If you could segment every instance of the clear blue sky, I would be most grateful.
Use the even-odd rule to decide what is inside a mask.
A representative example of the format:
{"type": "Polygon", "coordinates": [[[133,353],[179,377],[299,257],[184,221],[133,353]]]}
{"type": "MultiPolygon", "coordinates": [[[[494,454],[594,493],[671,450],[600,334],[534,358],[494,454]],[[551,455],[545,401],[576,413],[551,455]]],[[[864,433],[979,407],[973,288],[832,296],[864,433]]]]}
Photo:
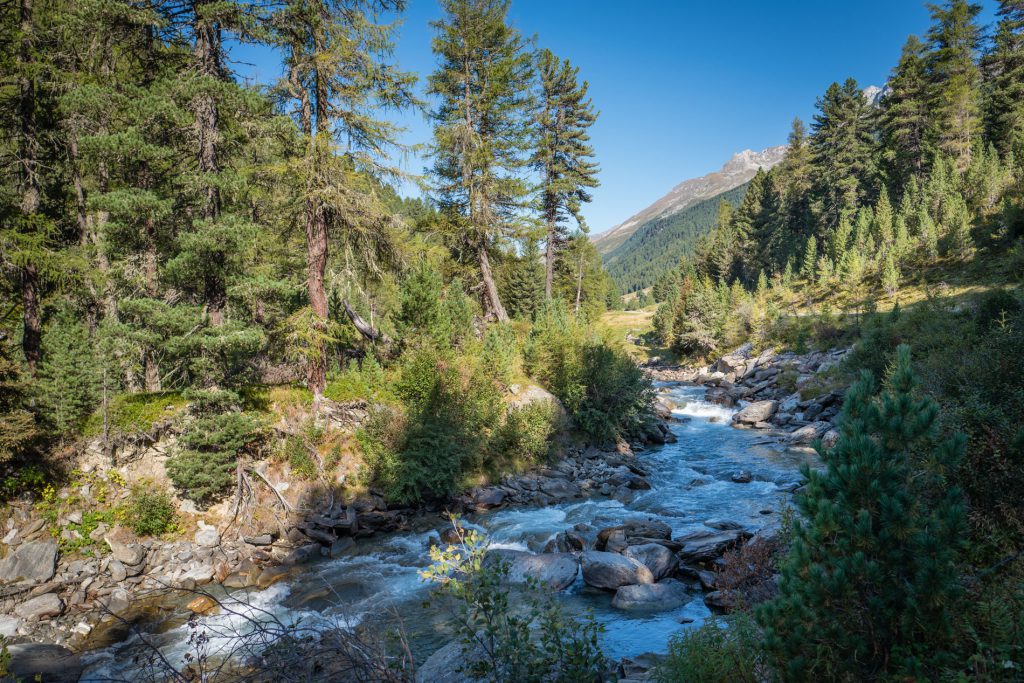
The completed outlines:
{"type": "MultiPolygon", "coordinates": [[[[809,121],[817,98],[831,82],[853,76],[862,86],[883,84],[899,56],[901,47],[909,33],[924,34],[930,24],[926,7],[917,0],[804,1],[800,2],[661,0],[628,3],[610,0],[512,0],[511,20],[522,32],[580,67],[581,77],[590,82],[592,97],[601,114],[591,133],[602,171],[600,185],[584,212],[593,233],[605,231],[654,201],[682,180],[715,170],[736,151],[784,144],[793,116],[809,121]]],[[[425,76],[435,67],[428,22],[441,16],[435,0],[410,0],[399,35],[396,56],[402,68],[425,76]]],[[[233,52],[239,74],[263,81],[275,79],[279,69],[274,53],[240,45],[233,52]]],[[[418,115],[401,117],[408,143],[430,140],[430,124],[418,115]]],[[[426,162],[413,158],[403,163],[407,172],[422,173],[426,162]]],[[[985,0],[982,22],[993,22],[993,1],[985,0]]]]}

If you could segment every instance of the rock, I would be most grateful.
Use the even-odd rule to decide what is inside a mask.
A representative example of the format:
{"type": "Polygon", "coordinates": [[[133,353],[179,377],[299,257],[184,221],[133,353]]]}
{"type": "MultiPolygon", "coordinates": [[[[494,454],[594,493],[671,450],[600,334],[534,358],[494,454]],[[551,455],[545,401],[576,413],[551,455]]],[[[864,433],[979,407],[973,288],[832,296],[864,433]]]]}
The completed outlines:
{"type": "Polygon", "coordinates": [[[256,546],[265,546],[273,544],[273,536],[270,534],[261,534],[254,536],[247,536],[243,537],[243,541],[248,544],[256,546]]]}
{"type": "Polygon", "coordinates": [[[353,539],[349,537],[342,537],[332,543],[329,550],[329,556],[333,559],[337,559],[343,555],[355,545],[355,543],[353,539]]]}
{"type": "Polygon", "coordinates": [[[504,502],[506,495],[505,491],[497,487],[489,487],[476,492],[473,499],[474,506],[479,509],[489,509],[501,506],[504,502]]]}
{"type": "Polygon", "coordinates": [[[26,619],[36,619],[40,618],[58,616],[63,612],[64,606],[63,602],[56,593],[48,593],[30,599],[16,606],[14,611],[17,615],[26,619]]]}
{"type": "Polygon", "coordinates": [[[630,546],[625,549],[623,555],[638,561],[649,569],[656,582],[673,574],[678,566],[678,558],[671,550],[659,544],[653,543],[630,546]]]}
{"type": "Polygon", "coordinates": [[[207,548],[215,548],[220,546],[220,535],[216,528],[208,526],[197,531],[194,538],[195,544],[200,547],[207,548]]]}
{"type": "Polygon", "coordinates": [[[195,598],[186,605],[187,609],[194,613],[202,615],[213,614],[219,612],[220,605],[211,597],[206,595],[200,595],[195,598]]]}
{"type": "Polygon", "coordinates": [[[704,599],[705,605],[712,609],[724,612],[728,612],[735,608],[736,603],[733,595],[731,591],[716,590],[705,594],[704,599]]]}
{"type": "Polygon", "coordinates": [[[613,553],[597,551],[587,551],[582,554],[582,570],[584,581],[589,585],[600,588],[611,589],[617,589],[624,585],[645,584],[654,583],[654,576],[646,566],[634,559],[613,553]]]}
{"type": "Polygon", "coordinates": [[[83,673],[83,666],[78,655],[60,645],[36,643],[26,643],[7,646],[11,659],[7,668],[13,680],[36,681],[43,683],[77,683],[83,673]]]}
{"type": "Polygon", "coordinates": [[[540,582],[550,590],[559,591],[569,587],[575,580],[579,570],[579,562],[572,553],[553,553],[537,554],[509,549],[496,549],[488,552],[485,561],[490,563],[502,561],[508,564],[508,581],[518,584],[525,583],[529,577],[540,582]]]}
{"type": "Polygon", "coordinates": [[[0,637],[10,638],[16,635],[21,623],[21,619],[10,615],[0,615],[0,637]]]}
{"type": "Polygon", "coordinates": [[[116,582],[124,581],[128,576],[127,571],[123,563],[116,559],[111,559],[108,566],[108,571],[109,569],[111,579],[116,582]]]}
{"type": "Polygon", "coordinates": [[[704,532],[699,532],[676,539],[684,544],[678,555],[684,562],[695,563],[708,562],[722,556],[726,550],[751,536],[749,532],[741,530],[728,530],[730,531],[704,532]]]}
{"type": "Polygon", "coordinates": [[[788,439],[791,443],[810,443],[821,437],[832,428],[831,423],[822,421],[818,421],[799,428],[789,434],[788,439]]]}
{"type": "Polygon", "coordinates": [[[731,476],[731,480],[736,483],[748,483],[752,481],[753,475],[748,471],[740,471],[735,473],[731,476]]]}
{"type": "Polygon", "coordinates": [[[732,419],[733,423],[751,425],[761,422],[766,422],[775,414],[778,408],[778,402],[773,400],[766,400],[752,403],[742,409],[735,414],[732,419]]]}
{"type": "Polygon", "coordinates": [[[43,583],[50,580],[55,575],[58,552],[57,544],[53,539],[24,542],[0,561],[0,583],[5,584],[20,582],[25,582],[35,584],[43,583]]]}
{"type": "Polygon", "coordinates": [[[821,438],[822,446],[826,449],[830,449],[834,447],[839,440],[840,434],[837,429],[830,429],[824,433],[821,438]]]}
{"type": "Polygon", "coordinates": [[[103,607],[111,614],[117,616],[122,616],[128,611],[131,605],[131,600],[127,591],[122,588],[115,588],[103,601],[103,607]]]}
{"type": "Polygon", "coordinates": [[[686,603],[688,597],[682,583],[673,579],[668,579],[654,584],[644,584],[623,586],[618,589],[612,601],[612,606],[625,610],[663,611],[676,608],[686,603]]]}
{"type": "Polygon", "coordinates": [[[456,640],[435,651],[422,665],[417,668],[415,679],[416,683],[475,683],[479,680],[461,670],[468,664],[467,658],[463,653],[463,646],[461,642],[456,640]]]}
{"type": "Polygon", "coordinates": [[[710,519],[703,522],[704,525],[710,528],[718,530],[735,530],[743,528],[741,524],[732,520],[720,519],[710,519]]]}
{"type": "Polygon", "coordinates": [[[145,547],[135,543],[124,543],[111,536],[107,536],[106,541],[111,550],[111,553],[114,558],[124,564],[133,566],[141,564],[145,558],[146,552],[145,547]]]}
{"type": "Polygon", "coordinates": [[[539,482],[540,489],[546,494],[558,500],[565,500],[579,497],[582,491],[578,485],[565,479],[557,478],[541,478],[539,482]]]}
{"type": "Polygon", "coordinates": [[[638,520],[629,520],[618,526],[605,528],[599,531],[595,548],[599,550],[604,550],[607,542],[611,535],[617,531],[622,531],[626,537],[628,544],[639,544],[646,543],[650,539],[659,539],[670,540],[672,531],[666,523],[655,520],[638,520]],[[631,539],[643,538],[639,543],[634,543],[631,539]]]}

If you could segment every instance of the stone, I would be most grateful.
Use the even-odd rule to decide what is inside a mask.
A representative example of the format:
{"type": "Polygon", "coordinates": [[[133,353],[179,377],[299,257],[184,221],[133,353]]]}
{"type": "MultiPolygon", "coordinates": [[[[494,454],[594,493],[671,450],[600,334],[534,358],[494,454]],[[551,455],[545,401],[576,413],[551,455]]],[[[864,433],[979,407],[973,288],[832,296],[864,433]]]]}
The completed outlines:
{"type": "Polygon", "coordinates": [[[106,541],[111,550],[112,556],[124,564],[133,566],[141,564],[145,558],[146,550],[142,545],[134,543],[125,543],[120,541],[115,538],[108,536],[106,541]]]}
{"type": "Polygon", "coordinates": [[[748,483],[752,481],[753,477],[752,473],[748,471],[740,471],[735,473],[731,476],[731,480],[736,483],[748,483]]]}
{"type": "Polygon", "coordinates": [[[830,449],[834,447],[839,440],[840,434],[838,430],[834,429],[829,429],[822,435],[821,440],[822,446],[826,449],[830,449]]]}
{"type": "Polygon", "coordinates": [[[245,543],[256,546],[267,546],[273,544],[273,536],[270,534],[261,534],[254,536],[248,536],[242,537],[245,543]]]}
{"type": "Polygon", "coordinates": [[[499,487],[489,487],[478,491],[474,496],[473,501],[474,506],[479,509],[489,509],[501,506],[504,502],[507,493],[499,487]]]}
{"type": "Polygon", "coordinates": [[[751,537],[751,533],[741,530],[731,530],[727,531],[715,531],[699,532],[676,539],[684,544],[678,555],[683,562],[694,563],[709,562],[720,557],[728,550],[738,543],[751,537]]]}
{"type": "Polygon", "coordinates": [[[704,525],[710,528],[718,530],[735,530],[743,528],[741,524],[732,520],[722,519],[710,519],[703,522],[704,525]]]}
{"type": "Polygon", "coordinates": [[[30,599],[16,606],[14,611],[17,615],[26,619],[36,619],[40,618],[58,616],[63,612],[64,606],[63,602],[56,593],[48,593],[30,599]]]}
{"type": "Polygon", "coordinates": [[[621,530],[625,535],[629,544],[638,544],[646,543],[650,539],[662,539],[667,540],[671,539],[672,530],[666,523],[655,520],[634,519],[626,521],[621,525],[600,530],[597,537],[596,550],[604,550],[609,537],[617,531],[621,530]],[[643,538],[644,539],[636,543],[631,539],[643,538]]]}
{"type": "Polygon", "coordinates": [[[108,566],[108,571],[109,569],[111,579],[116,582],[124,581],[128,576],[127,571],[123,563],[116,559],[111,559],[108,566]]]}
{"type": "Polygon", "coordinates": [[[736,607],[735,599],[731,591],[720,590],[716,590],[705,594],[704,599],[705,605],[714,610],[722,612],[728,612],[736,607]]]}
{"type": "Polygon", "coordinates": [[[216,600],[209,596],[205,595],[200,595],[189,602],[185,607],[191,612],[202,615],[215,614],[219,612],[220,607],[216,600]]]}
{"type": "Polygon", "coordinates": [[[528,552],[509,549],[495,549],[488,552],[484,561],[490,563],[505,562],[508,566],[507,581],[520,585],[530,579],[538,581],[550,590],[557,591],[563,590],[573,584],[579,571],[579,562],[572,553],[555,553],[533,554],[528,552]]]}
{"type": "Polygon", "coordinates": [[[9,645],[10,662],[7,668],[12,680],[37,681],[44,683],[78,683],[83,671],[83,665],[79,656],[63,646],[53,644],[31,643],[9,645]]]}
{"type": "Polygon", "coordinates": [[[587,551],[582,554],[581,564],[584,581],[589,585],[596,587],[614,590],[626,585],[654,583],[654,576],[648,568],[637,560],[614,553],[598,551],[587,551]]]}
{"type": "Polygon", "coordinates": [[[131,605],[131,600],[128,592],[123,588],[116,588],[102,601],[104,609],[114,616],[121,616],[127,613],[131,605]]]}
{"type": "Polygon", "coordinates": [[[21,623],[21,619],[11,615],[0,615],[0,637],[10,638],[16,635],[21,623]]]}
{"type": "Polygon", "coordinates": [[[206,528],[202,528],[195,533],[194,540],[196,545],[202,548],[215,548],[220,546],[220,533],[213,527],[207,526],[206,528]]]}
{"type": "Polygon", "coordinates": [[[624,556],[637,560],[649,569],[655,581],[671,576],[675,571],[678,565],[678,557],[669,549],[659,544],[653,543],[629,546],[623,551],[624,556]]]}
{"type": "Polygon", "coordinates": [[[332,559],[337,559],[349,551],[355,544],[354,540],[350,537],[342,537],[331,543],[328,554],[332,559]]]}
{"type": "Polygon", "coordinates": [[[558,500],[564,500],[581,497],[581,488],[576,484],[563,478],[546,478],[540,478],[539,485],[542,492],[558,500]]]}
{"type": "Polygon", "coordinates": [[[618,589],[612,601],[612,606],[620,609],[634,611],[662,611],[677,608],[686,603],[688,598],[685,588],[682,583],[673,579],[668,579],[658,583],[631,585],[623,586],[618,589]]]}
{"type": "Polygon", "coordinates": [[[417,668],[415,678],[416,683],[475,683],[479,680],[468,673],[462,671],[466,663],[466,657],[463,653],[463,647],[461,642],[456,640],[440,648],[429,657],[417,668]]]}
{"type": "Polygon", "coordinates": [[[766,422],[775,414],[778,408],[778,402],[773,400],[766,400],[751,403],[733,415],[732,420],[734,423],[751,425],[761,422],[766,422]]]}
{"type": "Polygon", "coordinates": [[[35,584],[43,583],[52,579],[55,574],[58,554],[58,545],[53,539],[24,542],[0,561],[0,583],[6,584],[18,582],[25,582],[35,584]]]}
{"type": "Polygon", "coordinates": [[[792,443],[810,443],[821,437],[832,428],[831,423],[822,421],[818,421],[801,427],[790,433],[787,439],[792,443]]]}

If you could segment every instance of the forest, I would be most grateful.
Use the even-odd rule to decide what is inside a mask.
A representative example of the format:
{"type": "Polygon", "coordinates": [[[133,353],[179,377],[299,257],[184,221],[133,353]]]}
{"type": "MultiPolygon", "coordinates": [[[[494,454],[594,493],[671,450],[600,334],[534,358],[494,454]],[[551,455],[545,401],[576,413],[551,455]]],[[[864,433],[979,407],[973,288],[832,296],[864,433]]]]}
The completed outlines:
{"type": "Polygon", "coordinates": [[[0,552],[0,676],[80,680],[657,681],[1014,681],[1024,676],[1024,363],[1024,1],[999,0],[991,28],[967,0],[928,5],[931,26],[909,39],[877,100],[851,77],[827,87],[809,124],[794,118],[783,161],[741,186],[642,228],[628,262],[596,251],[585,216],[603,171],[591,137],[600,109],[580,68],[510,20],[511,0],[442,0],[430,28],[433,71],[405,72],[395,57],[406,0],[11,0],[0,8],[0,494],[6,529],[0,552]],[[273,54],[280,79],[258,84],[234,71],[233,50],[242,45],[273,54]],[[432,137],[410,146],[396,115],[426,116],[432,137]],[[420,174],[402,166],[413,152],[427,161],[420,174]]]}

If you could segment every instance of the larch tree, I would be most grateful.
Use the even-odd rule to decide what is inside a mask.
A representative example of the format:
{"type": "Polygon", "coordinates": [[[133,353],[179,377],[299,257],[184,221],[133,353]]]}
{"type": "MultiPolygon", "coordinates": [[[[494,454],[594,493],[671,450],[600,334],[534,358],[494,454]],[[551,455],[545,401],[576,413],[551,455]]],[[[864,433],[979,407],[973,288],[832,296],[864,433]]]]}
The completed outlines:
{"type": "Polygon", "coordinates": [[[496,284],[489,253],[507,234],[521,212],[529,189],[521,172],[527,161],[528,135],[525,118],[531,107],[529,87],[532,68],[526,41],[508,21],[509,0],[441,0],[445,18],[432,24],[436,32],[432,46],[440,65],[429,78],[428,92],[439,100],[433,116],[435,122],[432,173],[441,208],[457,225],[464,252],[469,254],[479,268],[485,314],[502,322],[509,320],[496,284]]]}
{"type": "Polygon", "coordinates": [[[976,60],[982,32],[975,20],[981,8],[964,0],[950,0],[942,6],[930,5],[933,24],[928,33],[928,69],[931,85],[930,109],[932,114],[932,135],[939,149],[954,160],[959,171],[964,171],[970,163],[972,153],[981,132],[981,74],[976,60]]]}
{"type": "Polygon", "coordinates": [[[598,117],[587,94],[588,84],[578,82],[578,69],[567,60],[559,59],[548,49],[538,52],[536,65],[539,78],[539,90],[537,98],[536,137],[531,165],[540,175],[538,204],[546,227],[544,298],[551,299],[556,261],[569,236],[566,222],[572,219],[583,232],[587,232],[587,226],[581,214],[581,205],[592,200],[588,189],[598,186],[598,165],[593,161],[594,153],[588,131],[598,117]]]}
{"type": "Polygon", "coordinates": [[[380,23],[382,13],[405,9],[403,0],[288,0],[271,18],[275,41],[284,53],[285,76],[278,88],[299,128],[302,148],[289,165],[304,203],[308,316],[298,333],[307,372],[307,384],[319,406],[326,384],[328,329],[328,296],[325,280],[332,233],[346,249],[355,250],[363,268],[376,271],[379,259],[393,259],[396,246],[389,240],[392,215],[376,195],[376,178],[398,174],[387,162],[388,154],[399,147],[400,127],[378,117],[381,110],[404,108],[417,103],[411,89],[416,78],[399,70],[392,60],[394,25],[380,23]]]}

